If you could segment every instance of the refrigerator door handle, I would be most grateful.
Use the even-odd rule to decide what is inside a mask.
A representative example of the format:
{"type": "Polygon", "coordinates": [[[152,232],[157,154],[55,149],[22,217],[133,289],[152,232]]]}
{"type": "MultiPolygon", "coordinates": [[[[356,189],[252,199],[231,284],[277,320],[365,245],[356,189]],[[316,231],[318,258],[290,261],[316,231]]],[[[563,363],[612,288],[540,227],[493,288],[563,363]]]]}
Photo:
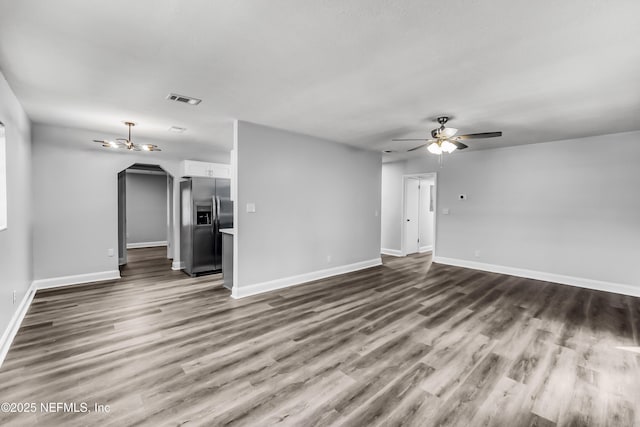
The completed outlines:
{"type": "Polygon", "coordinates": [[[217,227],[219,230],[220,226],[220,198],[221,197],[217,196],[215,198],[215,206],[214,208],[216,212],[215,213],[215,218],[217,223],[217,227]]]}

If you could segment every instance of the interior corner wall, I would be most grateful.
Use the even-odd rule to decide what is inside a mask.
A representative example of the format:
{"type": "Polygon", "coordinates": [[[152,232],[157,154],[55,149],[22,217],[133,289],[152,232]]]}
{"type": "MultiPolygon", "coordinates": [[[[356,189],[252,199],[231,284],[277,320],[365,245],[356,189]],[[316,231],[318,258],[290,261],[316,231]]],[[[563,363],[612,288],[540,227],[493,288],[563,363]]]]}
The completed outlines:
{"type": "Polygon", "coordinates": [[[405,161],[382,164],[381,180],[382,180],[381,198],[382,202],[381,213],[381,251],[388,253],[401,253],[401,241],[403,209],[403,178],[405,167],[405,161]]]}
{"type": "Polygon", "coordinates": [[[237,233],[237,273],[234,286],[242,294],[245,288],[272,282],[366,262],[380,261],[380,221],[381,155],[325,140],[240,121],[236,125],[237,172],[238,176],[236,229],[237,233]],[[247,213],[247,204],[255,204],[255,213],[247,213]]]}
{"type": "Polygon", "coordinates": [[[163,174],[154,174],[132,173],[127,172],[126,177],[126,210],[127,244],[136,244],[140,245],[167,241],[167,176],[163,174]]]}
{"type": "Polygon", "coordinates": [[[31,123],[1,72],[0,75],[0,121],[5,125],[7,190],[7,228],[0,232],[0,337],[6,331],[13,316],[30,287],[32,276],[31,199],[31,123]],[[13,291],[16,291],[16,303],[13,303],[13,291]]]}
{"type": "Polygon", "coordinates": [[[34,279],[41,280],[118,271],[117,200],[117,173],[136,163],[146,163],[157,164],[174,177],[174,260],[179,260],[179,161],[155,155],[151,157],[146,153],[135,153],[103,150],[90,142],[97,135],[95,131],[38,124],[33,125],[33,192],[34,200],[33,237],[34,279]],[[108,256],[108,249],[115,250],[114,256],[108,256]]]}
{"type": "Polygon", "coordinates": [[[446,156],[443,168],[437,168],[428,156],[407,161],[405,173],[438,172],[437,255],[444,258],[551,274],[556,276],[623,285],[628,289],[640,291],[640,270],[636,267],[640,254],[640,199],[637,188],[640,182],[640,131],[487,150],[471,150],[446,156]],[[459,200],[459,194],[467,194],[467,200],[459,200]],[[450,215],[442,215],[442,209],[449,209],[450,215]]]}

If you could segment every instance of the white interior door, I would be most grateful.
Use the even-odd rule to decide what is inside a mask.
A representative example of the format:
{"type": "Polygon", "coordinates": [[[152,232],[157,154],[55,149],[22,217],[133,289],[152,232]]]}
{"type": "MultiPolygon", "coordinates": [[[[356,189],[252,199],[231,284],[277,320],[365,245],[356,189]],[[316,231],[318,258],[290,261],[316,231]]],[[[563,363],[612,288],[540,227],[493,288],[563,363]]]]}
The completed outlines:
{"type": "Polygon", "coordinates": [[[406,179],[405,184],[405,202],[404,235],[404,246],[406,255],[416,253],[419,251],[419,234],[420,236],[419,224],[420,220],[419,209],[420,204],[419,179],[406,179]]]}

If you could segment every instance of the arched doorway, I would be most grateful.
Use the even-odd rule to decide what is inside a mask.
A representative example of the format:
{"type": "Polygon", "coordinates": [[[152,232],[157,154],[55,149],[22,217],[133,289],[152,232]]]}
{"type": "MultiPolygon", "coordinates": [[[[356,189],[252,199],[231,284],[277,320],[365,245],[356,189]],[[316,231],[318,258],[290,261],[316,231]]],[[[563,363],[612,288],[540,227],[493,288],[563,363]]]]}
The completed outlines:
{"type": "Polygon", "coordinates": [[[119,263],[121,267],[128,263],[129,249],[155,248],[155,253],[165,248],[166,258],[173,259],[175,245],[173,228],[174,224],[173,211],[173,176],[158,165],[136,163],[118,173],[118,253],[119,263]]]}

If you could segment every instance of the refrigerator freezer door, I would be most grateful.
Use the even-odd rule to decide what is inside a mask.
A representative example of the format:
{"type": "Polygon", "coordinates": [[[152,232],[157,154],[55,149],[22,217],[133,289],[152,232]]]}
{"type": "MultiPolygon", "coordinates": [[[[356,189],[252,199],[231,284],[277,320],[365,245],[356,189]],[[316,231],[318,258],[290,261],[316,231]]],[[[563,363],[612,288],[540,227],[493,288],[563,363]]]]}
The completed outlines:
{"type": "Polygon", "coordinates": [[[215,254],[213,250],[215,234],[215,224],[212,220],[213,214],[213,204],[209,201],[194,201],[194,210],[196,213],[193,229],[193,263],[192,274],[207,272],[211,271],[215,269],[215,254]]]}
{"type": "Polygon", "coordinates": [[[219,199],[217,196],[213,198],[213,208],[215,212],[215,216],[216,220],[214,224],[213,237],[213,269],[217,271],[222,269],[222,236],[219,231],[220,227],[219,216],[219,199]]]}

